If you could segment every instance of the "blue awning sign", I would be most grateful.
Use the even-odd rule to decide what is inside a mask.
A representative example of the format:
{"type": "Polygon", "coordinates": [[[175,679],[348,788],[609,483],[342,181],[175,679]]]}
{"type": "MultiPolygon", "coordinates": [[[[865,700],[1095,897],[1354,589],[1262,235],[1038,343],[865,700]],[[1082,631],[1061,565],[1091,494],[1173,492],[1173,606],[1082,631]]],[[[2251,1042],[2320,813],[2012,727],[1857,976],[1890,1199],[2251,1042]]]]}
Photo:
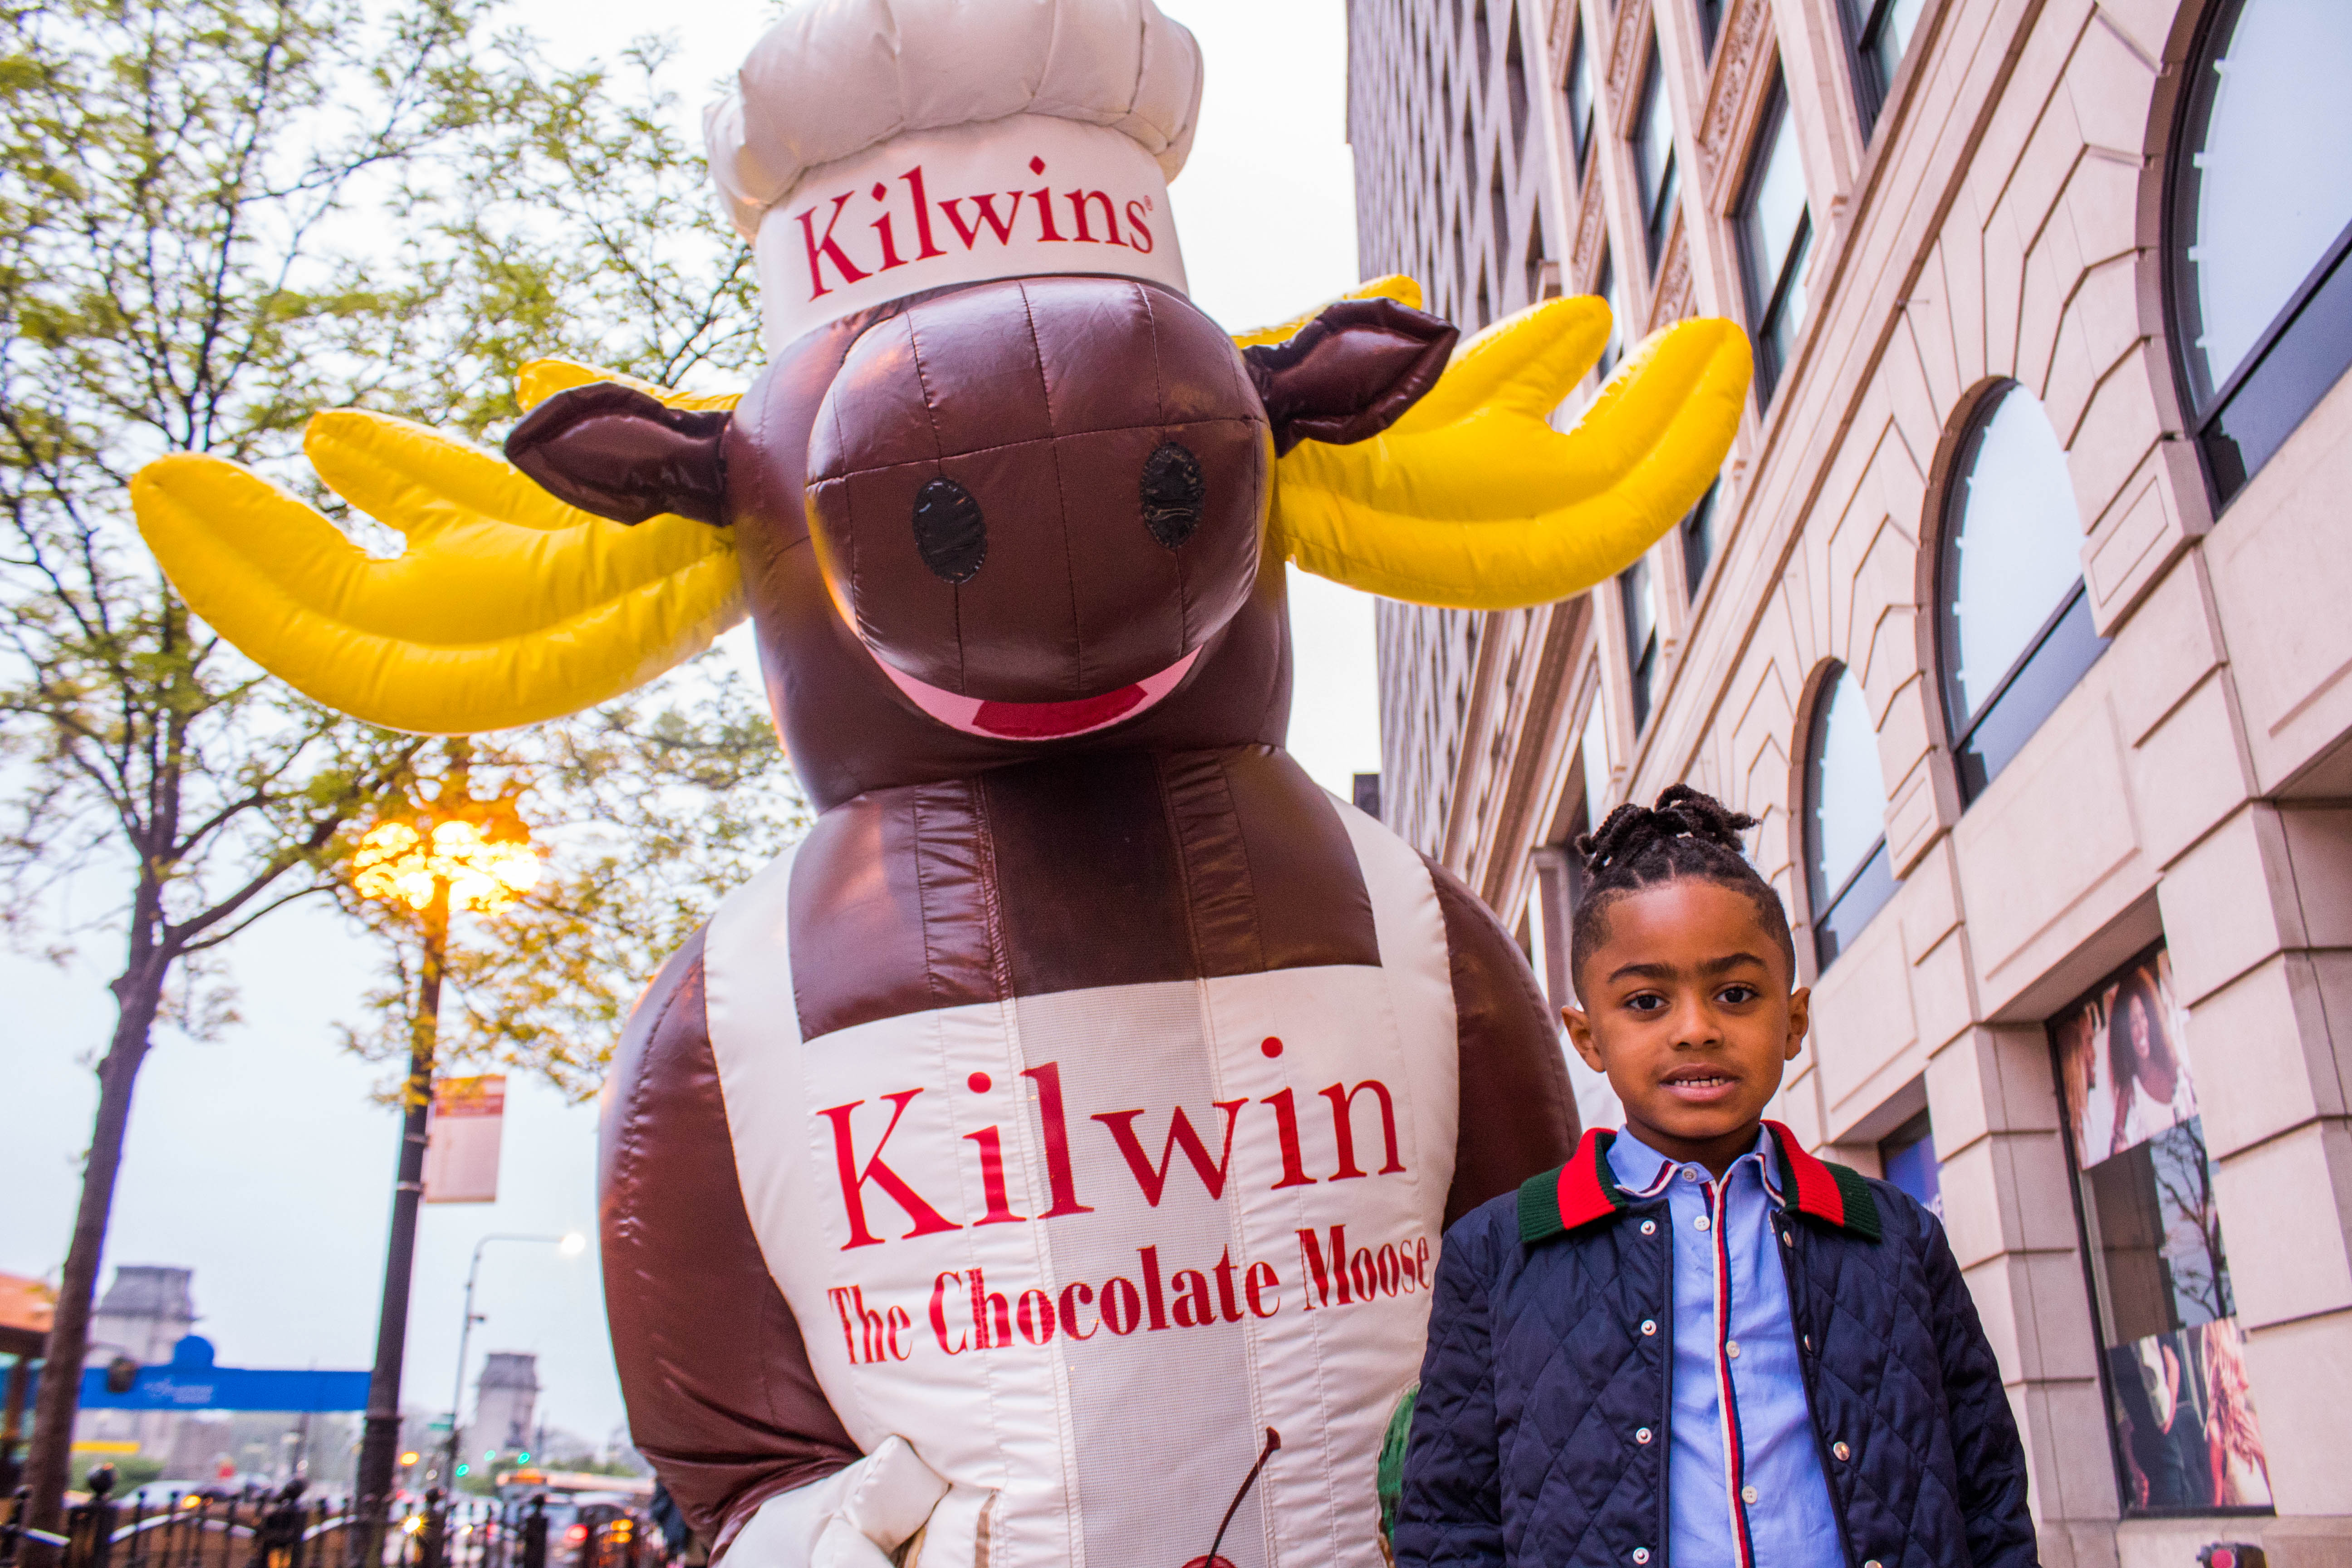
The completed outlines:
{"type": "Polygon", "coordinates": [[[366,1371],[281,1370],[222,1367],[214,1363],[215,1347],[202,1336],[189,1335],[178,1341],[169,1363],[141,1367],[130,1390],[119,1394],[108,1389],[105,1367],[91,1367],[84,1372],[80,1401],[82,1408],[151,1411],[222,1410],[282,1412],[361,1411],[366,1407],[371,1374],[366,1371]]]}

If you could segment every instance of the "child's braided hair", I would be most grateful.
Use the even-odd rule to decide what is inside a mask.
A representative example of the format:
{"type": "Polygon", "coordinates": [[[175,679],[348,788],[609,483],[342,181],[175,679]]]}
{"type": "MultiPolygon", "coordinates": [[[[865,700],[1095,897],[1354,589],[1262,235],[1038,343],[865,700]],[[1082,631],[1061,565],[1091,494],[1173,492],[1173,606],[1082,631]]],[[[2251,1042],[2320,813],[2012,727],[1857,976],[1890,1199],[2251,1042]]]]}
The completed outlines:
{"type": "Polygon", "coordinates": [[[1664,790],[1652,808],[1628,802],[1611,812],[1597,831],[1577,837],[1571,847],[1583,858],[1588,881],[1572,921],[1570,976],[1577,983],[1588,958],[1606,938],[1606,907],[1633,890],[1691,877],[1711,881],[1746,895],[1755,906],[1759,922],[1780,947],[1793,980],[1796,971],[1794,945],[1787,914],[1777,893],[1744,856],[1738,834],[1758,821],[1687,785],[1677,784],[1664,790]]]}

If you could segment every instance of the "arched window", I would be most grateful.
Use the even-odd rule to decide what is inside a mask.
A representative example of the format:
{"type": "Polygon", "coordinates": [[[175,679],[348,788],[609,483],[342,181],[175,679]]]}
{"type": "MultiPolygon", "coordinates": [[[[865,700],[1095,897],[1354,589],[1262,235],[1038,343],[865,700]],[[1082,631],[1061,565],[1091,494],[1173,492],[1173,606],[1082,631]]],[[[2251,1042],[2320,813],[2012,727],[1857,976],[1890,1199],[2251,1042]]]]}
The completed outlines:
{"type": "Polygon", "coordinates": [[[2038,399],[2012,382],[1980,401],[1961,440],[1945,498],[1937,599],[1937,641],[1946,714],[1963,802],[1973,800],[2017,753],[2106,646],[2094,629],[2079,563],[2083,533],[2064,454],[2038,399]]]}
{"type": "Polygon", "coordinates": [[[1810,907],[1817,967],[1824,969],[1846,948],[1891,896],[1895,884],[1884,834],[1887,803],[1868,701],[1853,674],[1840,665],[1825,679],[1816,704],[1809,742],[1804,826],[1810,907]]]}
{"type": "Polygon", "coordinates": [[[2209,17],[2186,79],[2180,125],[2173,147],[2167,229],[2168,299],[2185,402],[2217,505],[2228,503],[2352,364],[2352,268],[2343,262],[2352,237],[2352,161],[2339,155],[2352,142],[2352,8],[2336,0],[2221,0],[2209,17]]]}

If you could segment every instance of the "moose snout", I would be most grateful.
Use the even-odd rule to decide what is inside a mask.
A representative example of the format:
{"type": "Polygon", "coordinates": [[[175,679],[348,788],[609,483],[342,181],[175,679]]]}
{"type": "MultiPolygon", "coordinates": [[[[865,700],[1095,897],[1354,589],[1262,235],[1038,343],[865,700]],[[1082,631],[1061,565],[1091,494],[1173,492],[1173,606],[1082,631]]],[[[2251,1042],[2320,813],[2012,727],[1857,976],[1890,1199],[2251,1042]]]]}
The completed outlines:
{"type": "Polygon", "coordinates": [[[851,349],[819,410],[811,437],[808,495],[812,538],[834,602],[848,625],[887,669],[931,689],[990,704],[1081,704],[1168,680],[1245,602],[1255,581],[1273,453],[1264,408],[1229,338],[1179,295],[1125,279],[1063,277],[989,282],[923,300],[867,330],[851,349]]]}

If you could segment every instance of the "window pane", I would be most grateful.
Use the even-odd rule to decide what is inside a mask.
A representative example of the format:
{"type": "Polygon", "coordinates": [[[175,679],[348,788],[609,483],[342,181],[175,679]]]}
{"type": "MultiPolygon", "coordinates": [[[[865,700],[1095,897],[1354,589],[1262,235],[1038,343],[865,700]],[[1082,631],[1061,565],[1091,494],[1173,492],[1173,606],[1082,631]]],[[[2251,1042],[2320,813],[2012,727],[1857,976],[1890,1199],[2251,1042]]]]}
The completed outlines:
{"type": "Polygon", "coordinates": [[[1565,85],[1570,131],[1575,156],[1580,170],[1589,142],[1593,115],[1594,95],[1589,51],[1585,48],[1580,23],[1573,44],[1571,62],[1565,85]]]}
{"type": "Polygon", "coordinates": [[[2352,365],[2352,268],[2341,258],[2212,416],[2200,438],[2218,500],[2226,504],[2294,433],[2302,421],[2352,365]]]}
{"type": "Polygon", "coordinates": [[[1626,627],[1631,690],[1635,731],[1644,728],[1651,708],[1657,647],[1657,623],[1649,558],[1644,555],[1621,574],[1620,582],[1626,627]]]}
{"type": "Polygon", "coordinates": [[[1636,153],[1645,221],[1657,227],[1657,214],[1666,188],[1674,154],[1671,116],[1658,49],[1654,40],[1646,72],[1643,116],[1636,129],[1636,153]]]}
{"type": "Polygon", "coordinates": [[[1705,495],[1680,524],[1688,596],[1696,598],[1716,551],[1714,511],[1719,489],[1719,479],[1710,485],[1705,495]]]}
{"type": "MultiPolygon", "coordinates": [[[[1790,260],[1807,211],[1805,185],[1790,116],[1783,111],[1775,113],[1764,144],[1757,150],[1743,225],[1754,261],[1756,280],[1769,295],[1790,260]]],[[[1751,300],[1752,311],[1759,317],[1769,303],[1769,297],[1751,300]]]]}
{"type": "Polygon", "coordinates": [[[2352,218],[2352,158],[2286,156],[2286,149],[2352,148],[2352,93],[2344,89],[2352,70],[2352,8],[2338,0],[2247,0],[2197,87],[2210,97],[2201,136],[2190,150],[2194,195],[2185,259],[2192,283],[2185,323],[2190,375],[2200,407],[2236,372],[2352,218]]]}
{"type": "Polygon", "coordinates": [[[1972,801],[2014,758],[2108,645],[2095,632],[2086,595],[2077,587],[2065,610],[2010,682],[1968,731],[1956,754],[1963,801],[1972,801]]]}
{"type": "Polygon", "coordinates": [[[1611,313],[1610,334],[1597,365],[1600,375],[1605,380],[1616,366],[1623,352],[1625,312],[1622,289],[1614,274],[1612,255],[1604,252],[1599,274],[1596,279],[1596,291],[1608,304],[1611,313]]]}
{"type": "Polygon", "coordinates": [[[1923,1110],[1882,1142],[1879,1150],[1884,1178],[1941,1218],[1944,1213],[1940,1192],[1940,1165],[1935,1152],[1929,1114],[1923,1110]]]}
{"type": "Polygon", "coordinates": [[[1861,868],[1825,910],[1815,916],[1813,930],[1817,970],[1826,970],[1853,942],[1891,897],[1895,886],[1886,848],[1883,839],[1875,845],[1861,868]]]}
{"type": "Polygon", "coordinates": [[[1749,318],[1757,346],[1757,389],[1759,406],[1770,401],[1804,319],[1808,302],[1800,281],[1810,248],[1811,232],[1801,168],[1783,87],[1776,82],[1750,157],[1738,217],[1739,249],[1748,293],[1749,318]]]}
{"type": "Polygon", "coordinates": [[[1888,90],[1924,6],[1925,0],[1877,0],[1861,42],[1863,50],[1875,77],[1874,88],[1881,100],[1888,90]]]}
{"type": "Polygon", "coordinates": [[[2081,581],[2082,529],[2064,453],[2037,398],[2014,384],[2000,395],[1962,453],[1959,485],[1944,544],[1945,670],[1956,729],[1965,731],[2081,581]]]}
{"type": "Polygon", "coordinates": [[[1810,226],[1801,214],[1798,237],[1783,271],[1783,279],[1770,313],[1760,329],[1767,342],[1772,378],[1776,378],[1793,353],[1796,338],[1807,310],[1807,297],[1801,279],[1810,250],[1810,226]]]}
{"type": "Polygon", "coordinates": [[[1711,53],[1720,31],[1722,0],[1697,0],[1696,8],[1701,26],[1701,33],[1705,49],[1711,53]]]}
{"type": "Polygon", "coordinates": [[[1642,650],[1654,635],[1656,625],[1654,595],[1651,583],[1649,557],[1645,556],[1635,562],[1622,574],[1620,580],[1626,623],[1628,657],[1638,659],[1642,650]]]}
{"type": "Polygon", "coordinates": [[[1883,838],[1887,803],[1875,742],[1875,732],[1865,695],[1850,670],[1841,669],[1826,700],[1826,707],[1815,728],[1811,833],[1816,908],[1822,906],[1843,888],[1883,838]]]}

